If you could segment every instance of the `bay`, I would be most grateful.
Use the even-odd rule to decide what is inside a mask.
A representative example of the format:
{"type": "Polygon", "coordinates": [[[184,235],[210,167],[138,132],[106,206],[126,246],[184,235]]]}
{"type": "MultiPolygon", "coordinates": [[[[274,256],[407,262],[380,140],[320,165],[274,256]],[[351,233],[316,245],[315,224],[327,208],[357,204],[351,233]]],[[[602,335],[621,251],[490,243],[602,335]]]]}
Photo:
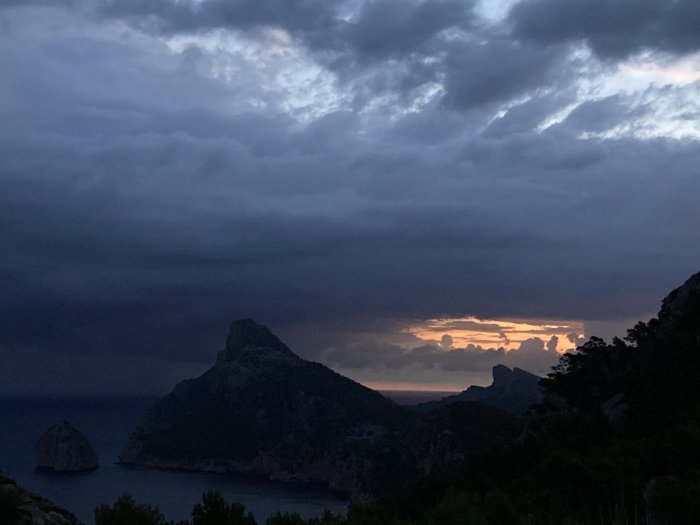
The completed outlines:
{"type": "Polygon", "coordinates": [[[156,398],[138,397],[117,398],[107,397],[85,397],[81,398],[0,398],[0,471],[31,491],[68,509],[86,524],[93,524],[94,507],[102,503],[111,503],[124,492],[132,495],[136,500],[158,506],[168,519],[177,520],[188,519],[193,505],[198,502],[205,491],[218,490],[230,501],[238,501],[254,514],[260,524],[273,512],[295,512],[306,518],[321,515],[326,507],[336,513],[344,513],[347,507],[347,502],[320,488],[274,482],[241,476],[146,469],[128,468],[115,464],[118,454],[131,432],[156,398]],[[48,427],[64,418],[84,434],[97,450],[100,462],[100,469],[80,474],[55,474],[36,471],[34,467],[34,447],[37,440],[48,427]]]}

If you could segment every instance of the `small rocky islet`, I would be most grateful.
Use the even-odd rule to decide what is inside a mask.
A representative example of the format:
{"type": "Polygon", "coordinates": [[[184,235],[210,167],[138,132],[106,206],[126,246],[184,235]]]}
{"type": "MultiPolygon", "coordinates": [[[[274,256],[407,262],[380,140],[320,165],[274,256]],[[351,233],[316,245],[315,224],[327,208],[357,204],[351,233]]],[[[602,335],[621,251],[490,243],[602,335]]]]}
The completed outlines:
{"type": "Polygon", "coordinates": [[[99,465],[98,457],[94,448],[81,432],[76,429],[67,421],[63,420],[51,426],[39,439],[36,444],[36,469],[64,473],[82,472],[97,469],[99,465]]]}

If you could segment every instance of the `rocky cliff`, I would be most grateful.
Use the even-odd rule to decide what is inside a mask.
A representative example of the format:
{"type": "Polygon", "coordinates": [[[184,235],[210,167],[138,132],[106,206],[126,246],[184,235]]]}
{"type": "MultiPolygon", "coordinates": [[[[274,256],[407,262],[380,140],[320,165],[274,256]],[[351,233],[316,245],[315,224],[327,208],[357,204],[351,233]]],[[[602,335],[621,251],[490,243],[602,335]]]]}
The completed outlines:
{"type": "Polygon", "coordinates": [[[458,394],[445,397],[438,401],[432,401],[416,405],[414,409],[424,413],[439,407],[461,402],[476,402],[498,408],[516,416],[521,416],[532,406],[542,401],[543,395],[542,390],[539,384],[541,378],[531,373],[516,367],[512,369],[500,364],[493,367],[492,372],[493,381],[491,385],[484,387],[475,385],[458,394]]]}
{"type": "Polygon", "coordinates": [[[324,483],[334,489],[347,492],[357,492],[357,474],[363,467],[363,461],[347,451],[369,447],[402,418],[393,403],[379,394],[319,364],[301,359],[267,329],[251,320],[232,322],[225,349],[218,355],[215,365],[198,378],[182,382],[167,396],[159,401],[131,437],[118,459],[122,464],[170,468],[258,474],[277,479],[324,483]]]}
{"type": "Polygon", "coordinates": [[[519,368],[510,369],[503,365],[497,365],[492,369],[493,382],[489,387],[472,386],[460,394],[447,398],[447,402],[466,401],[474,401],[497,407],[517,415],[523,414],[529,407],[540,402],[542,398],[542,391],[539,385],[540,377],[519,368]]]}
{"type": "Polygon", "coordinates": [[[474,408],[474,412],[490,411],[475,427],[457,423],[452,410],[427,417],[401,408],[380,394],[334,372],[322,365],[301,359],[266,328],[249,319],[232,322],[225,349],[218,355],[215,365],[199,377],[179,383],[170,394],[160,400],[134,432],[119,456],[120,464],[152,467],[255,474],[280,480],[318,483],[358,499],[377,494],[441,465],[462,459],[478,443],[498,443],[494,429],[511,428],[512,418],[487,406],[474,408]]]}
{"type": "Polygon", "coordinates": [[[95,450],[85,437],[67,421],[61,421],[52,426],[41,436],[36,445],[36,469],[51,470],[58,472],[77,472],[99,468],[98,458],[95,450]]]}
{"type": "Polygon", "coordinates": [[[0,473],[0,524],[5,525],[81,525],[76,517],[66,510],[18,486],[15,481],[6,477],[0,473]]]}

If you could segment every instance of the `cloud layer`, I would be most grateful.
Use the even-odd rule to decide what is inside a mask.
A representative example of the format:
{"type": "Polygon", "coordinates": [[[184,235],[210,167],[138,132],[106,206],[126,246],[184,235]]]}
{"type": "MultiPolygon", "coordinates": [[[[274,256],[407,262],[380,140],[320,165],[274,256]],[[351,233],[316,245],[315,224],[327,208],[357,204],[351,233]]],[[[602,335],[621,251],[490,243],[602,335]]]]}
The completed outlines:
{"type": "Polygon", "coordinates": [[[510,17],[515,26],[515,36],[545,43],[558,43],[564,41],[583,40],[602,57],[617,58],[625,57],[642,51],[651,50],[673,53],[685,53],[697,51],[700,44],[700,36],[696,30],[700,17],[700,5],[692,0],[678,0],[669,2],[662,0],[524,0],[513,8],[510,17]]]}
{"type": "MultiPolygon", "coordinates": [[[[458,1],[175,1],[80,0],[73,2],[4,2],[0,8],[0,238],[4,247],[0,275],[0,352],[49,352],[74,356],[124,355],[147,359],[208,362],[221,345],[230,319],[251,316],[283,332],[294,333],[300,354],[332,362],[337,341],[318,342],[316,332],[331,323],[341,331],[366,330],[379,318],[388,332],[404,320],[456,317],[608,320],[653,312],[664,293],[697,269],[699,257],[698,81],[674,81],[680,61],[692,70],[700,44],[688,27],[699,16],[692,2],[607,2],[567,0],[568,11],[546,0],[523,0],[502,19],[483,19],[480,6],[458,1]],[[646,83],[630,73],[654,64],[668,82],[646,83]]],[[[370,350],[354,348],[346,359],[358,359],[370,350]]],[[[429,355],[437,363],[463,357],[429,355]]],[[[389,369],[391,359],[376,358],[389,369]]]]}

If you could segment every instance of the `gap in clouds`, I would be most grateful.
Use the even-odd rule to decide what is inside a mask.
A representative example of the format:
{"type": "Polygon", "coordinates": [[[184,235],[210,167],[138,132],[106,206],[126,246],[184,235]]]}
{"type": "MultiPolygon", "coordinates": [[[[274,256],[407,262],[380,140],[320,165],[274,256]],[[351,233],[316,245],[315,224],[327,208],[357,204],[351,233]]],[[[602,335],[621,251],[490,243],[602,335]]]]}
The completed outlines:
{"type": "Polygon", "coordinates": [[[515,348],[528,339],[537,338],[548,342],[552,341],[552,348],[561,352],[574,348],[576,346],[567,346],[567,342],[574,343],[582,337],[584,332],[584,323],[577,321],[526,319],[513,320],[509,319],[494,320],[471,317],[464,318],[432,319],[412,325],[405,330],[414,335],[419,339],[426,342],[433,342],[446,348],[455,347],[465,347],[470,345],[481,346],[485,348],[502,347],[507,350],[515,348]],[[553,342],[552,336],[557,337],[553,342]]]}

